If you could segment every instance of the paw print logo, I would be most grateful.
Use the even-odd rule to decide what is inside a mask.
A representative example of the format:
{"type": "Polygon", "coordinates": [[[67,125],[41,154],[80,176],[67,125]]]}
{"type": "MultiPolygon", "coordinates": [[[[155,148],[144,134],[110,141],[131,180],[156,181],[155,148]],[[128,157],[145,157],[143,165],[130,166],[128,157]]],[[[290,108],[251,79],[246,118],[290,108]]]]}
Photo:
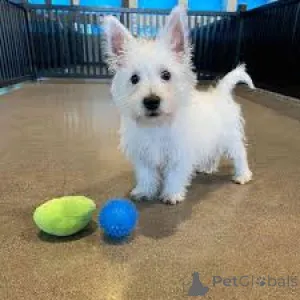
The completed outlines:
{"type": "Polygon", "coordinates": [[[256,279],[256,284],[262,287],[266,285],[266,280],[264,276],[261,276],[256,279]]]}

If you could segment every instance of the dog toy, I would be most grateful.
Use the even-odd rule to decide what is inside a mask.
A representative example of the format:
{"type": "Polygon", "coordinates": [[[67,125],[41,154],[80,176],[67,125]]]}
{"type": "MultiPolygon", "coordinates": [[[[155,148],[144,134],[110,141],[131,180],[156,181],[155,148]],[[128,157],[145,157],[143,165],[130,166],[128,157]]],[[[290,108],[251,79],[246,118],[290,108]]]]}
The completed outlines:
{"type": "Polygon", "coordinates": [[[103,229],[105,235],[113,239],[122,239],[130,235],[134,230],[138,220],[138,212],[135,206],[131,201],[124,199],[113,199],[106,202],[100,211],[98,219],[100,227],[103,229]]]}
{"type": "Polygon", "coordinates": [[[60,198],[56,198],[48,201],[36,208],[33,215],[33,219],[38,228],[44,232],[52,235],[59,236],[69,236],[74,234],[80,231],[86,227],[91,220],[93,211],[94,212],[96,208],[95,203],[90,199],[86,197],[82,196],[65,196],[60,198]]]}

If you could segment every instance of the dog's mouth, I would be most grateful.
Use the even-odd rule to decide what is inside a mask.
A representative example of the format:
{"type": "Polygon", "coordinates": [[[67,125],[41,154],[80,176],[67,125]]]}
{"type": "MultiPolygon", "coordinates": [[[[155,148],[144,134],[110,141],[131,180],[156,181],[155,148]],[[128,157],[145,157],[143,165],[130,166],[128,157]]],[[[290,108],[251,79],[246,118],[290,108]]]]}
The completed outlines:
{"type": "Polygon", "coordinates": [[[135,120],[140,123],[151,124],[157,124],[161,122],[169,122],[172,118],[172,114],[161,110],[156,110],[158,111],[149,111],[145,112],[141,115],[139,115],[135,116],[135,120]]]}
{"type": "Polygon", "coordinates": [[[159,117],[161,115],[160,112],[154,111],[156,112],[151,112],[146,114],[147,117],[152,118],[159,117]]]}
{"type": "Polygon", "coordinates": [[[172,122],[172,114],[163,112],[161,111],[157,111],[159,112],[153,112],[145,114],[142,117],[141,115],[136,118],[136,121],[142,126],[157,126],[160,124],[168,124],[172,122]]]}

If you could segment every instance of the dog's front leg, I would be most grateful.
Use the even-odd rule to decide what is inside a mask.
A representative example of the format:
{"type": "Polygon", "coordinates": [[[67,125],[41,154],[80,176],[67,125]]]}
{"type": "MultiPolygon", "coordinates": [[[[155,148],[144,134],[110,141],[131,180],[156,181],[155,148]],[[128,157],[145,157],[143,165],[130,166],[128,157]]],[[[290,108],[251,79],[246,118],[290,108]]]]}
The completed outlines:
{"type": "Polygon", "coordinates": [[[175,204],[183,201],[185,198],[187,186],[189,185],[192,176],[193,168],[192,166],[183,162],[179,162],[174,166],[166,168],[164,174],[164,186],[161,198],[162,201],[167,204],[175,204]]]}
{"type": "Polygon", "coordinates": [[[159,178],[158,173],[155,167],[151,167],[146,164],[146,163],[139,161],[134,163],[135,172],[136,180],[136,187],[131,191],[131,195],[134,199],[138,201],[143,200],[152,200],[157,194],[159,186],[159,178]]]}

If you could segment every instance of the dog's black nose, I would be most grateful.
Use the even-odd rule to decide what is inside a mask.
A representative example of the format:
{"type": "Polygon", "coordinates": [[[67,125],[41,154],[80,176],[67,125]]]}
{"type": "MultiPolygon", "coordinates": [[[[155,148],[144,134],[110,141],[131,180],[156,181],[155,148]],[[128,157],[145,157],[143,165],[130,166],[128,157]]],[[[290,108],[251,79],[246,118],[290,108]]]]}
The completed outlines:
{"type": "Polygon", "coordinates": [[[146,97],[145,97],[143,101],[143,103],[146,109],[150,111],[154,111],[158,109],[160,105],[161,100],[160,97],[159,97],[155,95],[150,95],[146,97]]]}

